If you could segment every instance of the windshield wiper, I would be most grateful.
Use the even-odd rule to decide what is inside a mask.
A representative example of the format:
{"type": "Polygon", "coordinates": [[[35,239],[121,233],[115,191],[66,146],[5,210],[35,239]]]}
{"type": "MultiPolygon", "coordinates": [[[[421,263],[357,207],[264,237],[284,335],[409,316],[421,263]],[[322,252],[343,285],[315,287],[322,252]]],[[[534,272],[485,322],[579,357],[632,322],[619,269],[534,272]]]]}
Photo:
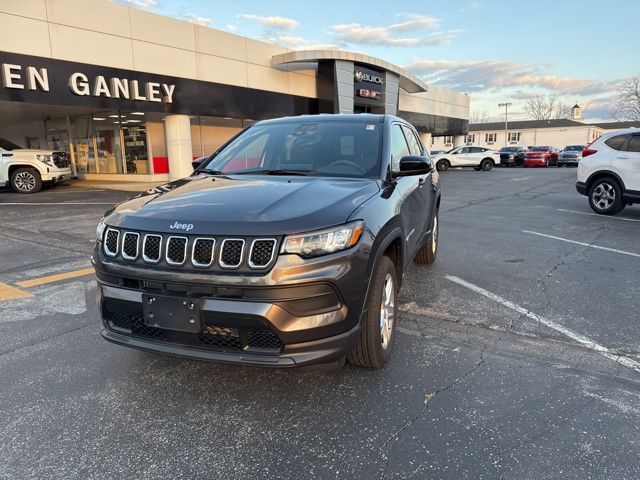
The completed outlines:
{"type": "Polygon", "coordinates": [[[269,175],[286,175],[309,176],[317,174],[312,170],[306,170],[284,169],[262,169],[258,170],[247,170],[229,173],[229,174],[238,175],[260,174],[269,175]]]}
{"type": "Polygon", "coordinates": [[[204,168],[206,169],[200,169],[195,171],[194,173],[198,174],[202,173],[210,175],[222,175],[225,173],[224,172],[217,170],[210,169],[204,168]]]}

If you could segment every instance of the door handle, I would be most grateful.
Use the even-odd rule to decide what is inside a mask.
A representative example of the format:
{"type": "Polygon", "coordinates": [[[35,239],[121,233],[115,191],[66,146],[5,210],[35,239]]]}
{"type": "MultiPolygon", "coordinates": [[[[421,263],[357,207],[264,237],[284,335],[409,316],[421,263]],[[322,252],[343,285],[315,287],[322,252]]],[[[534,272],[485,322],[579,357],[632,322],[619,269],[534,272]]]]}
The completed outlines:
{"type": "Polygon", "coordinates": [[[620,159],[622,159],[625,160],[630,158],[627,156],[618,156],[615,158],[620,159]]]}

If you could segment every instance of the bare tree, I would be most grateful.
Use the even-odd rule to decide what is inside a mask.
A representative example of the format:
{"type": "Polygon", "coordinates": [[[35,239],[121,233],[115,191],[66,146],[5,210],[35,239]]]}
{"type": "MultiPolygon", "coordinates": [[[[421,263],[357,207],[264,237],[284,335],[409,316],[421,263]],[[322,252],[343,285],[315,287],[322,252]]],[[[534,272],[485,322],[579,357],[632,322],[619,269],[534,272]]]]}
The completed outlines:
{"type": "Polygon", "coordinates": [[[619,120],[623,120],[636,121],[640,120],[640,75],[635,75],[625,80],[620,84],[614,115],[619,120]]]}
{"type": "Polygon", "coordinates": [[[484,123],[488,123],[489,116],[486,110],[481,110],[483,111],[475,111],[471,113],[469,122],[472,124],[484,123]]]}
{"type": "Polygon", "coordinates": [[[559,101],[555,95],[549,94],[551,95],[536,95],[528,99],[524,107],[525,111],[529,117],[535,120],[545,120],[561,118],[568,118],[571,109],[565,104],[559,101]]]}

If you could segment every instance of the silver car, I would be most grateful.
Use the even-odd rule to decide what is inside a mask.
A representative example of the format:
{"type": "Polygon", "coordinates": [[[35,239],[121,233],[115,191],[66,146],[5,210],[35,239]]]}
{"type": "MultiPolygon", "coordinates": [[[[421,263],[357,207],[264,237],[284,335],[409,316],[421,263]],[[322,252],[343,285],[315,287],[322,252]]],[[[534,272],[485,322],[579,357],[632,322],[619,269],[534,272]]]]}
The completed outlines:
{"type": "Polygon", "coordinates": [[[558,156],[557,167],[572,166],[577,166],[579,161],[582,159],[582,152],[584,148],[584,145],[567,145],[559,152],[558,156]]]}

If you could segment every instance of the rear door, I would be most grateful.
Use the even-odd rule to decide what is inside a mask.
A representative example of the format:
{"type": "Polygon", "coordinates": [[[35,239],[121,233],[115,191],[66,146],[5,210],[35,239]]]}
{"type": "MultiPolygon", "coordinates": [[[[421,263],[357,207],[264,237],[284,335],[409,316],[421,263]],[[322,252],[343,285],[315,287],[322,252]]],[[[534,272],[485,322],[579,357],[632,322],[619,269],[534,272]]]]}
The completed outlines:
{"type": "Polygon", "coordinates": [[[614,162],[618,169],[623,174],[622,176],[626,189],[629,190],[640,191],[640,134],[634,134],[631,137],[626,147],[625,151],[616,152],[614,162]]]}

